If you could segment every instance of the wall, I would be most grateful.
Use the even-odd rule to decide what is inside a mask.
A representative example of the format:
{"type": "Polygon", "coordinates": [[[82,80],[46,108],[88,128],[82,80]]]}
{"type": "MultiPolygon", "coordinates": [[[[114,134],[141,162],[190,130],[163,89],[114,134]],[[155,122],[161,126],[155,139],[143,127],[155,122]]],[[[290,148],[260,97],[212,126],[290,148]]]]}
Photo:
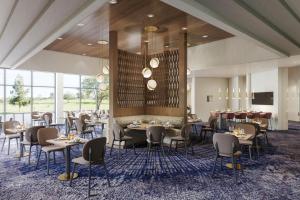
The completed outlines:
{"type": "Polygon", "coordinates": [[[193,91],[193,86],[195,90],[195,103],[194,108],[195,112],[198,116],[200,118],[204,121],[207,121],[209,116],[210,111],[221,110],[223,110],[227,108],[227,104],[228,104],[227,100],[225,98],[225,94],[226,90],[228,87],[228,78],[195,78],[195,85],[191,85],[193,91]],[[213,96],[213,101],[211,102],[207,102],[207,98],[208,94],[213,96]]]}
{"type": "Polygon", "coordinates": [[[300,111],[300,101],[299,97],[300,83],[300,67],[290,67],[292,68],[288,68],[288,92],[286,96],[288,103],[288,120],[296,121],[300,121],[300,117],[298,114],[300,111]]]}
{"type": "Polygon", "coordinates": [[[62,73],[67,73],[87,75],[95,75],[102,72],[102,64],[108,63],[107,59],[100,60],[99,58],[90,57],[71,54],[52,51],[47,50],[43,50],[31,58],[19,67],[17,68],[23,69],[27,69],[39,71],[44,71],[62,73]]]}

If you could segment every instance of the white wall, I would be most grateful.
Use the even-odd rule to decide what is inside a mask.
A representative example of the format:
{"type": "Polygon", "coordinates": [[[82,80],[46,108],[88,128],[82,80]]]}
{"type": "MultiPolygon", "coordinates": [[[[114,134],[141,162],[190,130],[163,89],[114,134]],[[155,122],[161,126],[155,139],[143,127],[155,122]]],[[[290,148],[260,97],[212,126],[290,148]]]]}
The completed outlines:
{"type": "Polygon", "coordinates": [[[17,68],[23,69],[27,69],[39,71],[44,71],[62,73],[67,73],[87,75],[95,75],[102,72],[102,64],[108,63],[107,59],[100,60],[99,58],[90,57],[58,52],[46,50],[43,50],[31,58],[19,67],[17,68]]]}
{"type": "Polygon", "coordinates": [[[226,78],[195,78],[195,104],[193,109],[195,110],[195,114],[204,121],[207,121],[209,116],[210,111],[221,110],[227,109],[227,105],[228,103],[226,99],[225,98],[226,89],[228,88],[228,79],[226,78]],[[208,94],[213,96],[213,101],[211,102],[207,102],[207,98],[208,94]]]}
{"type": "Polygon", "coordinates": [[[300,87],[300,67],[290,67],[292,68],[288,68],[288,92],[286,96],[288,103],[288,119],[294,121],[300,121],[300,117],[298,114],[300,111],[300,101],[299,97],[300,87]]]}

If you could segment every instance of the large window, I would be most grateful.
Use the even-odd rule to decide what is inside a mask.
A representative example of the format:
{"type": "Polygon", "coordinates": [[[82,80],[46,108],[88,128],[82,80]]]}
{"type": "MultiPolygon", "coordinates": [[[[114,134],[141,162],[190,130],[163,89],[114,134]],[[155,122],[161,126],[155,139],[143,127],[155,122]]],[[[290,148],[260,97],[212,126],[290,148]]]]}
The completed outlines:
{"type": "Polygon", "coordinates": [[[64,101],[64,111],[80,111],[80,76],[78,75],[64,74],[64,81],[63,79],[64,85],[63,97],[64,101]]]}
{"type": "Polygon", "coordinates": [[[81,110],[96,110],[97,106],[97,95],[98,87],[99,83],[97,81],[95,77],[89,76],[81,76],[81,110]]]}
{"type": "Polygon", "coordinates": [[[40,72],[33,72],[33,90],[32,94],[33,100],[33,111],[46,112],[54,112],[55,110],[55,75],[54,73],[40,72]]]}

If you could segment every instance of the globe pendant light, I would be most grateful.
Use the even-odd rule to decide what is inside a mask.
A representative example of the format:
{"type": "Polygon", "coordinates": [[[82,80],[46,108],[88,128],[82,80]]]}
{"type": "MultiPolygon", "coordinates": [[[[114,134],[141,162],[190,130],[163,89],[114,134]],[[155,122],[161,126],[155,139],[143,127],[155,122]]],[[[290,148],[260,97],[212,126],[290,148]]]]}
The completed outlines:
{"type": "Polygon", "coordinates": [[[187,69],[187,75],[190,75],[191,73],[191,71],[188,67],[187,69]]]}
{"type": "Polygon", "coordinates": [[[159,59],[155,57],[156,58],[152,58],[150,61],[150,66],[153,68],[157,68],[159,65],[159,59]]]}
{"type": "Polygon", "coordinates": [[[104,75],[102,74],[97,74],[96,76],[96,80],[100,83],[104,81],[104,75]]]}
{"type": "Polygon", "coordinates": [[[154,90],[157,86],[157,82],[155,80],[151,79],[149,80],[148,80],[147,84],[147,88],[150,90],[154,90]]]}
{"type": "Polygon", "coordinates": [[[110,65],[106,64],[104,65],[102,70],[103,74],[108,75],[109,73],[109,66],[110,65]]]}
{"type": "Polygon", "coordinates": [[[146,67],[142,70],[142,74],[144,78],[150,78],[152,74],[152,72],[150,68],[146,67]]]}
{"type": "Polygon", "coordinates": [[[105,84],[100,84],[99,89],[101,90],[99,91],[104,91],[108,89],[107,85],[105,84]]]}

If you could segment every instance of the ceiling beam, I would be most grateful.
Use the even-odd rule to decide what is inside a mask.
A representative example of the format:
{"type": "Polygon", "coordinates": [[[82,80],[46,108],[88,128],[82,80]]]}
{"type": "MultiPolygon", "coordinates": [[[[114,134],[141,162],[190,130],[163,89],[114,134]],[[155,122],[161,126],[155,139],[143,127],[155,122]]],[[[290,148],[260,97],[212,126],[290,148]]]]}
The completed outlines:
{"type": "Polygon", "coordinates": [[[0,64],[4,64],[3,63],[5,60],[16,47],[27,34],[37,22],[44,14],[52,4],[55,1],[53,0],[48,0],[48,2],[47,3],[39,13],[30,24],[26,29],[24,33],[22,34],[14,44],[9,50],[4,57],[0,60],[0,64]]]}
{"type": "Polygon", "coordinates": [[[293,44],[299,48],[300,48],[300,43],[293,38],[291,37],[277,26],[274,24],[269,20],[254,9],[242,0],[233,0],[234,2],[247,11],[258,19],[266,25],[268,26],[280,35],[293,44]]]}
{"type": "Polygon", "coordinates": [[[250,32],[240,27],[228,20],[227,20],[222,16],[205,6],[194,0],[161,0],[161,1],[174,7],[187,13],[208,23],[224,30],[236,36],[240,36],[242,38],[252,41],[270,51],[278,55],[279,56],[284,57],[289,56],[289,53],[285,51],[279,47],[275,46],[268,42],[262,39],[250,32]]]}
{"type": "Polygon", "coordinates": [[[0,41],[3,35],[10,20],[19,1],[20,0],[15,0],[12,8],[6,21],[2,30],[0,34],[0,41]]]}
{"type": "Polygon", "coordinates": [[[279,0],[279,1],[284,8],[299,22],[300,24],[300,17],[291,7],[286,1],[287,0],[279,0]]]}

